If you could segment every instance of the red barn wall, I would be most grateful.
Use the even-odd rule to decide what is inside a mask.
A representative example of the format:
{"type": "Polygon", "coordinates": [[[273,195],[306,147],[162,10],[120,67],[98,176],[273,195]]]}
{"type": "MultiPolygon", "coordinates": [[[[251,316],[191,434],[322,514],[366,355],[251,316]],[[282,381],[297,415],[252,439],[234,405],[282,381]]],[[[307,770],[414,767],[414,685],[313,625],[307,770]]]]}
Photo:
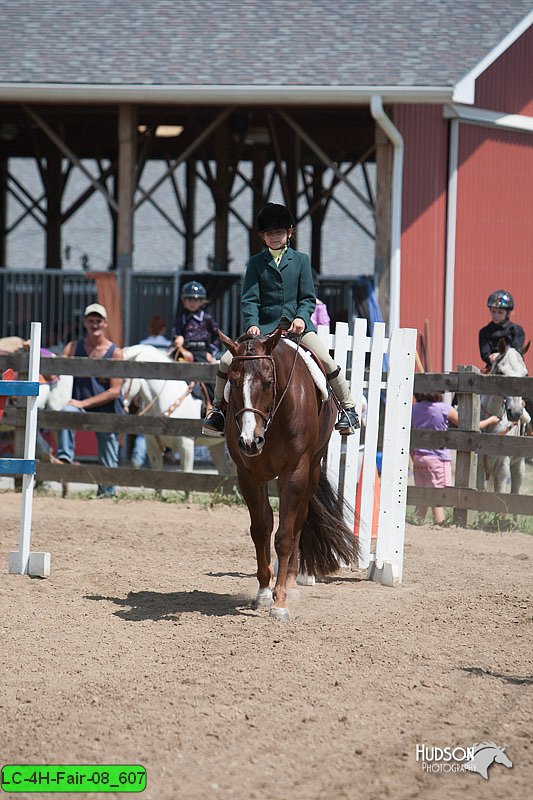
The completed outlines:
{"type": "Polygon", "coordinates": [[[423,333],[425,320],[429,320],[431,366],[434,371],[442,370],[446,220],[448,124],[443,118],[441,106],[407,105],[394,107],[394,121],[404,138],[403,204],[402,212],[400,323],[402,327],[414,327],[423,333]]]}
{"type": "Polygon", "coordinates": [[[475,90],[475,105],[480,108],[502,111],[511,114],[522,114],[533,117],[533,27],[531,27],[477,79],[475,90]]]}
{"type": "MultiPolygon", "coordinates": [[[[491,291],[501,288],[511,291],[515,300],[514,319],[526,329],[526,339],[533,335],[533,135],[499,131],[461,123],[459,138],[459,154],[455,286],[454,343],[454,364],[480,364],[477,335],[480,328],[491,320],[485,302],[491,291]]],[[[533,358],[529,353],[527,357],[529,371],[533,374],[533,358]]]]}

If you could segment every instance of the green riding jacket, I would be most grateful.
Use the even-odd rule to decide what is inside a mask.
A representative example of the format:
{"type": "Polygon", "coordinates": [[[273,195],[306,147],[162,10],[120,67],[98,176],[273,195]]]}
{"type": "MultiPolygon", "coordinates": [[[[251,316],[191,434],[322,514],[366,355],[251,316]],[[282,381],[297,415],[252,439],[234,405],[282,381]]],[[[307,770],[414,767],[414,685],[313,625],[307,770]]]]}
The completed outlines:
{"type": "Polygon", "coordinates": [[[245,332],[252,326],[258,326],[263,334],[269,334],[277,328],[281,320],[285,318],[290,324],[297,316],[305,322],[305,333],[317,331],[310,318],[316,308],[316,298],[310,261],[308,256],[289,247],[285,252],[278,267],[268,249],[251,257],[247,266],[242,292],[242,310],[245,332]]]}

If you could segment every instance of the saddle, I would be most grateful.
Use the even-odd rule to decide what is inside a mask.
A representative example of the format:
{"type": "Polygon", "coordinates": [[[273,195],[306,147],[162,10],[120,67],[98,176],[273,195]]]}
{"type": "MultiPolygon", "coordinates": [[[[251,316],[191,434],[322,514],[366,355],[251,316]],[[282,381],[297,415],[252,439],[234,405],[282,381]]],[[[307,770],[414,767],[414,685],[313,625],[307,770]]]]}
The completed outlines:
{"type": "Polygon", "coordinates": [[[329,393],[327,379],[323,365],[311,349],[307,347],[300,342],[298,344],[298,338],[291,335],[285,335],[282,340],[296,351],[297,348],[305,363],[322,400],[325,401],[329,398],[329,393]]]}

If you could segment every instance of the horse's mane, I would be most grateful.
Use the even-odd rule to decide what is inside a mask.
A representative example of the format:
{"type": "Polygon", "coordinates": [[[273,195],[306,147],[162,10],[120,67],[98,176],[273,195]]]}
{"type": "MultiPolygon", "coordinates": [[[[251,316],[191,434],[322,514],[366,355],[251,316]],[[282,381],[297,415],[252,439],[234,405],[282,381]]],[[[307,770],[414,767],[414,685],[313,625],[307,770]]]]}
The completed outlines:
{"type": "Polygon", "coordinates": [[[509,347],[504,352],[501,357],[495,360],[492,372],[499,372],[505,376],[514,377],[525,377],[528,373],[522,354],[515,348],[509,347]]]}

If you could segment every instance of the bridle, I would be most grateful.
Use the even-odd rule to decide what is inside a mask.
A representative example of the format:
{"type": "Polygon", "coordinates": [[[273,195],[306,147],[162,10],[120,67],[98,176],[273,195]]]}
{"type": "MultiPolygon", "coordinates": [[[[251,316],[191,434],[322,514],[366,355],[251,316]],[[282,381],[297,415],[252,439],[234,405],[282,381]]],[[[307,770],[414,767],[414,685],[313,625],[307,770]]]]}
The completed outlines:
{"type": "Polygon", "coordinates": [[[278,384],[276,366],[273,356],[268,354],[246,354],[233,357],[232,364],[237,361],[254,360],[265,359],[271,362],[273,370],[273,380],[272,403],[269,409],[266,413],[254,407],[244,407],[234,412],[234,418],[240,434],[242,430],[237,419],[246,412],[251,412],[261,417],[265,424],[264,432],[266,433],[272,422],[289,388],[294,371],[300,345],[300,339],[298,339],[297,346],[295,350],[294,357],[288,379],[285,388],[278,401],[276,403],[276,394],[278,384]]]}

